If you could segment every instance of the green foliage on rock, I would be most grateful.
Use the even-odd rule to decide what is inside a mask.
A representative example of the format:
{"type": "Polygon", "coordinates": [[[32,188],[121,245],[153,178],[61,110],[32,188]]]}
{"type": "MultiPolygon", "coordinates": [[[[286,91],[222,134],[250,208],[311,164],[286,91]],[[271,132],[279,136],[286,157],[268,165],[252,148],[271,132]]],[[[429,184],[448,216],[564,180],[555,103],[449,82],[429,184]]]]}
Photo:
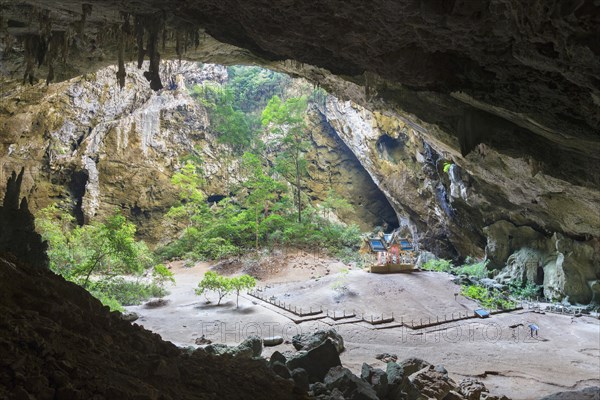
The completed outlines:
{"type": "MultiPolygon", "coordinates": [[[[164,258],[218,259],[245,252],[252,248],[258,252],[260,248],[269,245],[300,247],[311,247],[338,253],[349,247],[355,249],[360,241],[360,229],[355,225],[346,225],[323,218],[314,207],[308,205],[303,209],[300,221],[295,214],[297,210],[289,200],[288,185],[277,178],[274,170],[263,164],[257,155],[247,152],[242,157],[241,165],[245,179],[235,190],[234,198],[227,198],[209,207],[202,192],[203,180],[197,175],[201,169],[189,160],[172,181],[180,190],[181,204],[174,206],[166,215],[182,228],[182,234],[177,240],[159,249],[158,253],[164,258]]],[[[337,199],[332,206],[339,210],[346,206],[342,200],[337,199]]]]}
{"type": "Polygon", "coordinates": [[[446,161],[443,165],[443,172],[445,173],[449,173],[450,168],[452,167],[453,163],[451,162],[446,161]]]}
{"type": "Polygon", "coordinates": [[[489,261],[485,260],[485,261],[476,262],[472,263],[468,263],[464,264],[456,269],[454,273],[458,275],[466,275],[470,277],[474,277],[480,279],[485,278],[489,275],[486,267],[489,261]]]}
{"type": "Polygon", "coordinates": [[[538,297],[542,291],[544,285],[536,285],[535,283],[531,282],[524,283],[524,282],[520,280],[516,280],[508,283],[510,293],[514,297],[524,299],[532,299],[538,297]]]}
{"type": "Polygon", "coordinates": [[[497,290],[493,289],[489,289],[485,287],[477,285],[470,285],[466,286],[464,284],[461,288],[461,294],[472,299],[477,301],[483,308],[490,309],[498,309],[505,310],[512,309],[517,305],[508,299],[504,294],[497,290]]]}
{"type": "Polygon", "coordinates": [[[239,159],[238,184],[228,184],[229,197],[211,205],[206,203],[202,168],[194,154],[186,157],[184,164],[172,181],[180,192],[180,204],[173,206],[167,215],[181,230],[180,238],[158,250],[159,255],[164,258],[217,259],[237,254],[242,254],[253,248],[258,255],[261,247],[281,246],[310,247],[346,255],[348,246],[354,250],[359,243],[359,232],[357,226],[348,226],[328,220],[332,211],[339,215],[350,212],[350,204],[332,191],[322,205],[323,217],[309,204],[308,197],[302,191],[304,178],[307,174],[305,154],[309,147],[306,119],[309,98],[298,94],[318,93],[323,100],[327,94],[309,87],[289,90],[290,77],[257,67],[228,67],[228,79],[224,84],[206,83],[192,87],[191,94],[208,110],[212,130],[218,134],[219,141],[229,146],[233,153],[223,156],[226,170],[234,158],[239,159]],[[292,91],[296,97],[287,97],[292,91]]]}
{"type": "Polygon", "coordinates": [[[48,243],[48,252],[51,270],[69,280],[82,286],[113,310],[122,310],[122,305],[136,304],[158,293],[153,283],[125,280],[123,275],[140,277],[144,271],[154,266],[154,256],[145,244],[135,240],[135,226],[124,217],[120,212],[116,212],[104,221],[76,227],[73,216],[53,205],[39,211],[36,216],[36,228],[48,243]]]}
{"type": "Polygon", "coordinates": [[[435,260],[430,260],[425,263],[422,267],[422,269],[430,271],[441,272],[451,272],[454,266],[450,260],[440,259],[433,259],[435,260]]]}

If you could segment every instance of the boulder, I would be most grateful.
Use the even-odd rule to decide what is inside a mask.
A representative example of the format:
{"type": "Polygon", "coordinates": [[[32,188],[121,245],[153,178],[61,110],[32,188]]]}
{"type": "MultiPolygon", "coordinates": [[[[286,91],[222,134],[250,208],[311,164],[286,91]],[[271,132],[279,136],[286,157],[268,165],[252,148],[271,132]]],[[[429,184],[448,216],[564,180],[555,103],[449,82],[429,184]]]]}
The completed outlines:
{"type": "Polygon", "coordinates": [[[387,396],[388,390],[388,378],[386,372],[380,369],[374,368],[367,364],[368,363],[363,363],[361,371],[361,378],[371,385],[379,398],[383,398],[387,396]]]}
{"type": "Polygon", "coordinates": [[[294,369],[291,373],[291,377],[294,381],[296,387],[303,392],[307,392],[309,389],[309,379],[308,374],[306,370],[302,368],[296,368],[298,369],[294,369]]]}
{"type": "Polygon", "coordinates": [[[466,398],[464,396],[457,392],[453,390],[451,390],[444,398],[443,400],[466,400],[466,398]]]}
{"type": "Polygon", "coordinates": [[[466,378],[459,382],[459,392],[468,400],[480,400],[481,394],[489,391],[481,381],[470,378],[466,378]]]}
{"type": "Polygon", "coordinates": [[[224,344],[214,343],[216,344],[211,344],[206,346],[204,349],[205,352],[210,354],[217,355],[222,355],[229,352],[231,348],[231,347],[224,344]]]}
{"type": "Polygon", "coordinates": [[[287,361],[286,357],[284,355],[277,351],[276,351],[271,355],[269,363],[272,364],[275,362],[279,362],[285,364],[287,361]]]}
{"type": "Polygon", "coordinates": [[[203,349],[208,353],[216,355],[222,355],[227,354],[237,358],[247,358],[260,357],[262,350],[262,339],[257,336],[250,336],[237,346],[233,347],[222,344],[209,344],[203,349]]]}
{"type": "Polygon", "coordinates": [[[338,354],[344,350],[344,345],[343,338],[337,333],[335,329],[329,329],[325,330],[320,330],[313,332],[315,333],[300,334],[293,336],[292,343],[296,350],[310,350],[318,346],[329,338],[336,347],[338,354]]]}
{"type": "Polygon", "coordinates": [[[291,375],[289,369],[283,363],[276,361],[275,362],[271,364],[271,368],[275,374],[285,379],[287,379],[291,378],[291,375]]]}
{"type": "MultiPolygon", "coordinates": [[[[403,400],[408,398],[413,399],[419,398],[420,394],[418,388],[414,386],[412,382],[409,379],[409,375],[405,370],[403,366],[397,363],[388,363],[387,366],[386,372],[388,380],[388,399],[393,400],[403,400]]],[[[420,364],[428,366],[429,364],[417,358],[411,358],[403,361],[404,365],[406,366],[408,371],[412,370],[417,371],[416,366],[420,364]]]]}
{"type": "Polygon", "coordinates": [[[211,340],[206,338],[205,335],[203,335],[199,338],[196,338],[195,340],[195,344],[198,345],[204,345],[211,344],[212,342],[211,340]]]}
{"type": "Polygon", "coordinates": [[[260,357],[262,353],[263,347],[263,343],[262,339],[258,336],[253,335],[247,338],[241,343],[237,347],[238,350],[243,350],[247,348],[251,350],[253,357],[260,357]]]}
{"type": "Polygon", "coordinates": [[[327,388],[325,384],[322,382],[317,382],[309,385],[309,389],[312,393],[313,396],[317,396],[324,395],[330,392],[327,388]]]}
{"type": "Polygon", "coordinates": [[[282,344],[284,340],[283,337],[279,336],[272,336],[274,337],[269,337],[263,338],[263,345],[266,347],[272,346],[276,346],[282,344]]]}
{"type": "Polygon", "coordinates": [[[398,364],[402,367],[404,376],[408,377],[414,373],[426,367],[429,367],[431,364],[419,358],[413,357],[405,359],[398,364]]]}
{"type": "Polygon", "coordinates": [[[133,312],[125,312],[121,314],[121,319],[128,322],[133,322],[139,319],[139,315],[137,313],[133,312]]]}
{"type": "Polygon", "coordinates": [[[344,399],[349,400],[378,400],[379,398],[373,388],[366,382],[355,375],[348,369],[338,365],[337,367],[331,368],[324,379],[325,386],[333,392],[336,389],[342,393],[344,399]]]}
{"type": "Polygon", "coordinates": [[[457,391],[458,387],[452,380],[448,378],[448,375],[435,370],[433,366],[430,366],[418,372],[412,379],[412,384],[419,390],[420,394],[430,398],[441,400],[445,398],[451,390],[457,391]]]}
{"type": "Polygon", "coordinates": [[[387,363],[392,362],[396,362],[398,358],[397,354],[381,353],[375,356],[375,358],[382,361],[383,362],[387,363]]]}
{"type": "Polygon", "coordinates": [[[309,382],[323,381],[330,368],[341,365],[341,363],[337,349],[330,339],[326,339],[322,344],[306,352],[302,352],[295,355],[287,361],[286,365],[292,371],[298,368],[302,368],[305,369],[309,377],[309,382]]]}

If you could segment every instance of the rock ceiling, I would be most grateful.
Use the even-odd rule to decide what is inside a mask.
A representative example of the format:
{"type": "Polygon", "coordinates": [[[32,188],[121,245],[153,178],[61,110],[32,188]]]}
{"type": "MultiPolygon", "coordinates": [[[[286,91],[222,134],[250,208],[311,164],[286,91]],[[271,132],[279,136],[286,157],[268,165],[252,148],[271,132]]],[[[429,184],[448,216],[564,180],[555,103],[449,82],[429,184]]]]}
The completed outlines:
{"type": "MultiPolygon", "coordinates": [[[[596,0],[554,1],[488,0],[484,1],[448,0],[360,1],[327,0],[315,2],[251,0],[144,1],[126,0],[119,2],[104,0],[91,2],[39,0],[41,1],[2,1],[2,75],[11,77],[36,75],[35,64],[42,62],[43,74],[55,79],[63,79],[117,61],[120,47],[126,59],[145,55],[135,50],[141,43],[151,59],[161,52],[163,56],[205,57],[215,61],[269,62],[288,59],[323,68],[347,79],[373,88],[377,93],[423,119],[438,124],[462,137],[462,153],[468,152],[486,133],[468,125],[473,113],[492,114],[579,152],[597,150],[600,114],[600,4],[596,0]],[[238,48],[223,45],[207,39],[204,33],[238,48]],[[200,42],[200,50],[191,51],[200,42]]],[[[147,76],[157,75],[152,66],[147,76]]]]}
{"type": "MultiPolygon", "coordinates": [[[[456,0],[352,1],[324,0],[316,2],[251,0],[141,1],[132,0],[83,2],[72,0],[4,1],[0,4],[1,80],[4,94],[10,92],[11,83],[46,78],[50,81],[63,80],[108,65],[146,58],[151,60],[146,76],[154,89],[162,86],[157,72],[159,58],[176,57],[222,63],[256,63],[310,78],[340,95],[368,106],[398,110],[453,135],[445,144],[465,156],[481,142],[509,154],[532,158],[542,172],[575,184],[593,188],[600,184],[600,31],[600,3],[596,0],[552,1],[486,0],[478,1],[456,0]]],[[[124,72],[119,72],[114,80],[123,82],[124,72]]]]}

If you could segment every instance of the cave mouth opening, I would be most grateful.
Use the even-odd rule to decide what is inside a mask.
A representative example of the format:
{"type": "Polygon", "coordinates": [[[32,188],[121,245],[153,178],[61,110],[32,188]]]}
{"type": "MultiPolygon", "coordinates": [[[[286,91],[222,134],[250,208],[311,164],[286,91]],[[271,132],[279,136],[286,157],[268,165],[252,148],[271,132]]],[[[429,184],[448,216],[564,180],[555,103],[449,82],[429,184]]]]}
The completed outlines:
{"type": "Polygon", "coordinates": [[[220,194],[211,194],[213,195],[209,195],[206,200],[208,204],[213,204],[221,202],[223,200],[228,197],[228,196],[220,194]]]}
{"type": "Polygon", "coordinates": [[[394,138],[387,134],[383,134],[376,142],[376,147],[378,151],[380,157],[385,159],[391,162],[396,163],[400,161],[404,152],[404,142],[402,137],[394,138]]]}
{"type": "Polygon", "coordinates": [[[85,195],[86,191],[86,187],[89,177],[86,171],[76,170],[71,175],[71,180],[69,181],[68,188],[73,204],[72,212],[78,225],[82,227],[85,223],[85,215],[83,209],[83,199],[85,195]]]}

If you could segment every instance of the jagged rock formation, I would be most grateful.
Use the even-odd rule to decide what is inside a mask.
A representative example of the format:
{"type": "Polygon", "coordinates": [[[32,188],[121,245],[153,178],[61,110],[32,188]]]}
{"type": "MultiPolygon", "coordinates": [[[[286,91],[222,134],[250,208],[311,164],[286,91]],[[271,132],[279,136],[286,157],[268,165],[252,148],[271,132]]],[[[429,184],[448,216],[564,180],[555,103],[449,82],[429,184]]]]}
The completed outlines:
{"type": "Polygon", "coordinates": [[[231,399],[300,399],[306,396],[294,392],[293,384],[277,377],[268,370],[265,362],[246,358],[214,357],[205,352],[181,349],[139,326],[120,319],[119,313],[112,313],[82,288],[45,269],[25,265],[3,253],[0,256],[0,367],[0,398],[7,399],[204,399],[226,398],[231,399]]]}
{"type": "Polygon", "coordinates": [[[20,194],[24,170],[22,168],[18,175],[13,171],[7,182],[3,203],[0,207],[0,252],[4,252],[9,253],[23,261],[40,268],[48,268],[49,262],[46,252],[47,246],[39,234],[35,232],[34,218],[28,208],[28,203],[26,198],[20,199],[20,194]]]}
{"type": "Polygon", "coordinates": [[[600,282],[598,274],[598,269],[600,253],[600,242],[597,238],[587,241],[578,241],[567,238],[555,232],[550,238],[527,226],[518,227],[506,221],[499,221],[485,228],[488,237],[487,254],[492,266],[503,270],[497,279],[501,281],[506,280],[535,283],[544,287],[544,296],[549,299],[562,300],[584,304],[600,300],[600,282]]]}
{"type": "Polygon", "coordinates": [[[209,125],[207,111],[193,100],[187,92],[185,81],[222,80],[227,77],[224,67],[210,65],[203,68],[194,63],[174,63],[163,63],[163,80],[171,83],[172,89],[157,95],[148,87],[144,77],[130,63],[126,67],[128,74],[125,87],[121,89],[112,84],[116,67],[107,68],[67,83],[46,88],[39,94],[31,88],[22,88],[3,101],[2,120],[3,130],[10,134],[2,138],[0,175],[20,164],[25,167],[23,186],[34,210],[56,201],[68,201],[81,224],[114,213],[115,208],[121,208],[137,222],[139,232],[151,241],[158,241],[165,230],[160,224],[164,212],[177,201],[177,192],[170,179],[180,162],[181,157],[196,151],[194,145],[202,149],[202,156],[207,162],[208,182],[214,184],[207,189],[220,193],[226,180],[226,171],[219,158],[219,145],[207,129],[209,125]]]}

